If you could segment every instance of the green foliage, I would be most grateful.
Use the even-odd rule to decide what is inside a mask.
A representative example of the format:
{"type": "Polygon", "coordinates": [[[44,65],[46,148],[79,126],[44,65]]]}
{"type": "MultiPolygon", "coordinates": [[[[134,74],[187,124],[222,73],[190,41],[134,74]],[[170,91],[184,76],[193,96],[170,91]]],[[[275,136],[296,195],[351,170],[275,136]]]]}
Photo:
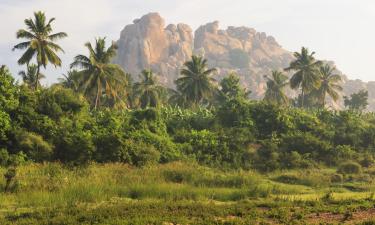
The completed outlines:
{"type": "Polygon", "coordinates": [[[0,110],[0,140],[2,140],[6,139],[6,135],[7,133],[11,128],[11,122],[10,118],[8,114],[0,110]]]}
{"type": "Polygon", "coordinates": [[[358,93],[354,93],[349,96],[351,97],[344,96],[344,101],[345,107],[346,107],[352,110],[361,111],[365,110],[368,105],[368,91],[362,90],[361,89],[358,93]]]}
{"type": "Polygon", "coordinates": [[[349,161],[344,163],[343,163],[339,166],[338,171],[339,173],[344,174],[358,174],[362,172],[362,168],[360,164],[356,163],[356,162],[349,161]]]}
{"type": "Polygon", "coordinates": [[[77,121],[73,121],[67,118],[63,118],[56,130],[55,136],[53,138],[53,143],[55,147],[54,152],[54,158],[63,162],[77,164],[77,165],[84,164],[91,160],[94,152],[95,152],[95,147],[93,143],[92,136],[91,132],[85,128],[85,124],[81,122],[77,121]]]}
{"type": "Polygon", "coordinates": [[[8,151],[5,149],[0,149],[0,166],[4,167],[7,166],[10,159],[10,157],[8,151]]]}
{"type": "Polygon", "coordinates": [[[309,93],[320,86],[319,69],[322,64],[322,62],[315,59],[315,52],[310,53],[308,49],[302,46],[301,52],[294,52],[295,61],[291,62],[289,67],[284,70],[289,71],[296,71],[293,75],[290,80],[290,85],[292,89],[296,89],[301,88],[301,97],[302,99],[300,107],[305,107],[304,103],[305,95],[309,93]]]}
{"type": "Polygon", "coordinates": [[[19,103],[18,100],[18,89],[14,81],[14,79],[6,66],[1,66],[0,69],[0,107],[1,111],[3,111],[8,112],[17,108],[19,103]]]}
{"type": "Polygon", "coordinates": [[[265,101],[276,104],[281,105],[287,105],[289,104],[289,100],[284,91],[285,88],[288,84],[287,79],[289,78],[281,72],[277,71],[272,71],[272,76],[271,78],[267,77],[267,89],[264,98],[265,101]]]}
{"type": "Polygon", "coordinates": [[[21,131],[17,135],[16,139],[18,144],[18,148],[21,152],[22,151],[28,155],[28,158],[38,162],[46,161],[51,159],[53,152],[53,146],[49,143],[44,140],[42,136],[39,135],[34,133],[21,131]]]}
{"type": "Polygon", "coordinates": [[[214,88],[213,83],[215,80],[211,75],[217,71],[213,68],[207,70],[207,60],[201,57],[197,56],[192,56],[191,61],[185,62],[184,67],[181,71],[182,76],[178,78],[175,82],[178,90],[181,94],[183,98],[187,101],[189,105],[197,106],[212,97],[214,88]]]}
{"type": "Polygon", "coordinates": [[[22,42],[14,46],[13,50],[17,49],[22,50],[26,49],[25,53],[21,57],[18,61],[19,65],[29,64],[35,56],[37,64],[34,86],[35,89],[38,89],[39,80],[40,72],[40,67],[42,66],[45,68],[50,63],[55,66],[61,66],[62,63],[60,58],[55,54],[60,51],[63,52],[62,48],[54,42],[59,39],[67,37],[67,34],[63,32],[52,34],[52,23],[56,18],[51,18],[48,22],[44,12],[39,11],[34,13],[34,19],[30,18],[24,21],[27,28],[18,30],[17,35],[17,39],[26,39],[27,41],[22,42]]]}
{"type": "Polygon", "coordinates": [[[150,165],[156,164],[159,162],[160,158],[160,152],[156,150],[154,146],[141,142],[135,142],[131,140],[126,140],[124,144],[124,146],[122,150],[117,153],[118,155],[119,161],[140,167],[150,165]]]}
{"type": "Polygon", "coordinates": [[[134,94],[138,104],[141,108],[154,107],[156,107],[160,105],[162,100],[162,91],[163,87],[159,85],[158,84],[156,77],[151,70],[143,70],[140,76],[141,77],[141,81],[134,84],[134,94]]]}
{"type": "Polygon", "coordinates": [[[71,64],[71,68],[78,68],[82,69],[77,76],[78,89],[85,95],[86,99],[90,102],[92,107],[96,109],[101,106],[107,106],[112,104],[113,107],[125,107],[125,104],[122,99],[124,90],[123,89],[129,84],[125,73],[122,68],[118,65],[111,63],[112,58],[116,55],[117,45],[113,42],[107,49],[105,38],[96,39],[94,48],[88,41],[85,45],[89,52],[89,56],[82,55],[78,55],[74,58],[74,62],[71,64]]]}
{"type": "Polygon", "coordinates": [[[80,96],[75,93],[70,89],[67,89],[56,86],[49,89],[42,90],[39,96],[37,110],[41,114],[46,115],[53,119],[57,120],[63,116],[69,116],[80,112],[83,108],[87,106],[86,101],[80,96]]]}

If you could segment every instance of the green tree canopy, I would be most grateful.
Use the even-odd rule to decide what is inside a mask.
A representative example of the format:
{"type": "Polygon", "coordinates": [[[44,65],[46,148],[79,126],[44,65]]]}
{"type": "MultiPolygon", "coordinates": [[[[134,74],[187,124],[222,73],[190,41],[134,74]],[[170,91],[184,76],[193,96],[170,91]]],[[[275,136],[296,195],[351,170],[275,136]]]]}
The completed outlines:
{"type": "Polygon", "coordinates": [[[359,92],[351,94],[350,97],[344,96],[344,101],[345,107],[349,108],[350,110],[361,111],[365,110],[368,105],[368,91],[364,90],[360,90],[359,92]]]}
{"type": "Polygon", "coordinates": [[[317,93],[319,100],[320,103],[322,107],[325,107],[326,99],[327,95],[331,97],[335,102],[339,99],[339,94],[343,89],[340,85],[341,80],[341,76],[337,74],[335,74],[335,67],[331,67],[331,66],[327,64],[325,65],[320,67],[319,72],[320,77],[321,81],[320,87],[317,89],[317,93]]]}
{"type": "Polygon", "coordinates": [[[301,88],[301,95],[302,99],[301,106],[304,107],[304,99],[306,94],[319,87],[320,83],[319,74],[319,69],[322,64],[322,61],[317,61],[314,57],[315,52],[310,53],[308,49],[302,46],[301,52],[295,52],[294,54],[295,60],[291,62],[289,67],[284,70],[289,71],[295,71],[295,72],[290,80],[290,85],[292,89],[296,89],[301,88]]]}
{"type": "Polygon", "coordinates": [[[177,89],[184,97],[187,101],[196,106],[200,104],[203,100],[207,100],[208,98],[212,97],[214,91],[214,87],[213,83],[216,80],[210,76],[217,70],[213,68],[207,70],[207,60],[199,56],[192,56],[191,61],[185,62],[184,67],[181,71],[181,77],[176,80],[177,89]]]}
{"type": "Polygon", "coordinates": [[[264,100],[268,102],[273,103],[280,105],[286,105],[290,102],[288,98],[284,92],[285,87],[288,85],[288,77],[281,72],[277,71],[272,71],[272,74],[270,78],[266,76],[267,80],[267,89],[265,95],[264,100]]]}
{"type": "Polygon", "coordinates": [[[35,88],[36,86],[40,86],[40,80],[45,78],[45,75],[40,73],[37,76],[38,66],[35,64],[31,64],[27,66],[27,70],[25,71],[20,71],[19,74],[22,78],[23,83],[29,87],[31,87],[35,88]]]}
{"type": "Polygon", "coordinates": [[[158,84],[156,76],[155,76],[151,70],[143,70],[140,75],[141,79],[141,81],[134,84],[134,94],[141,108],[153,107],[157,107],[160,103],[162,91],[163,87],[159,85],[158,84]]]}
{"type": "MultiPolygon", "coordinates": [[[[61,66],[61,60],[56,53],[60,51],[63,52],[63,50],[60,46],[55,43],[55,41],[62,38],[67,37],[66,33],[62,32],[51,34],[53,30],[52,27],[52,23],[56,18],[51,18],[48,22],[44,12],[39,11],[34,13],[34,20],[31,18],[27,19],[26,18],[24,22],[27,28],[18,30],[17,35],[17,39],[26,39],[27,41],[18,44],[14,46],[13,50],[17,49],[21,50],[26,49],[25,53],[21,57],[18,61],[19,65],[29,64],[32,59],[36,56],[37,67],[36,76],[36,80],[39,80],[40,68],[42,65],[45,69],[49,62],[50,63],[55,66],[61,66]]],[[[38,87],[38,82],[35,83],[35,89],[39,88],[38,87]]]]}
{"type": "Polygon", "coordinates": [[[81,68],[80,74],[78,80],[79,88],[90,102],[94,109],[96,109],[106,103],[100,100],[112,100],[117,104],[123,104],[124,102],[120,97],[119,92],[127,86],[126,74],[119,65],[113,64],[111,63],[111,59],[115,56],[117,47],[114,42],[107,49],[106,47],[105,37],[96,39],[94,48],[90,43],[86,43],[85,46],[89,52],[89,56],[82,55],[78,55],[74,58],[74,62],[71,64],[71,68],[81,68]]]}

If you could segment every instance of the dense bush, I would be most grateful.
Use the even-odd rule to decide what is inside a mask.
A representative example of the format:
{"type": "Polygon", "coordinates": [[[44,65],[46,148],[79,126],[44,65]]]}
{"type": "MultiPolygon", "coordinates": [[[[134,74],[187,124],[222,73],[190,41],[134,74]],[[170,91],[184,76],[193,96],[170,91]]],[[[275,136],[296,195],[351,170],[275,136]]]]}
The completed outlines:
{"type": "Polygon", "coordinates": [[[341,164],[338,169],[338,172],[342,174],[357,174],[361,173],[362,170],[361,165],[355,162],[353,162],[349,161],[341,164]]]}
{"type": "Polygon", "coordinates": [[[74,164],[87,163],[91,161],[102,162],[121,162],[139,166],[156,163],[164,163],[179,160],[188,160],[215,167],[226,168],[258,169],[262,171],[314,167],[324,164],[328,166],[337,166],[349,160],[369,168],[373,163],[375,140],[375,114],[350,111],[309,110],[283,107],[258,101],[249,101],[244,97],[244,93],[223,99],[219,104],[208,105],[187,109],[171,106],[156,108],[115,110],[102,108],[90,111],[87,101],[78,93],[58,85],[34,91],[24,85],[18,85],[7,71],[0,76],[0,164],[6,165],[12,157],[23,152],[29,160],[38,161],[54,160],[74,164]]]}

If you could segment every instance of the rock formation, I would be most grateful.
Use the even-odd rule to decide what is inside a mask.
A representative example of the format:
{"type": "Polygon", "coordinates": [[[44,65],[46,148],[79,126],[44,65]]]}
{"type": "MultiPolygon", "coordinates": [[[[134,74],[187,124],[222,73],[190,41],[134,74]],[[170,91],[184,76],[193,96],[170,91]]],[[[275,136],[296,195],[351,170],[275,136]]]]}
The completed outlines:
{"type": "MultiPolygon", "coordinates": [[[[134,79],[138,80],[138,74],[144,69],[152,69],[158,76],[160,82],[170,87],[174,87],[174,80],[179,76],[179,72],[185,61],[189,60],[192,54],[201,55],[208,59],[209,66],[217,68],[216,80],[219,80],[230,72],[236,72],[240,77],[242,85],[252,91],[251,98],[258,99],[263,97],[266,86],[264,75],[270,74],[271,70],[281,70],[287,67],[293,59],[292,53],[282,48],[273,37],[263,32],[258,32],[253,28],[229,26],[226,30],[221,30],[217,21],[199,27],[193,35],[192,29],[187,24],[172,24],[165,26],[165,20],[157,13],[151,13],[135,20],[124,28],[118,41],[119,50],[115,62],[120,65],[128,72],[132,74],[134,79]]],[[[348,95],[361,89],[369,89],[370,109],[375,110],[375,82],[365,83],[359,80],[349,80],[343,75],[344,95],[348,95]]],[[[336,108],[343,108],[343,101],[332,105],[336,108]]],[[[290,96],[296,96],[295,91],[287,90],[290,96]]]]}
{"type": "Polygon", "coordinates": [[[121,33],[121,37],[118,43],[119,48],[117,57],[114,61],[123,67],[128,72],[132,74],[133,76],[139,74],[142,69],[150,69],[163,76],[160,76],[161,82],[168,85],[173,85],[173,80],[175,80],[179,73],[179,69],[185,61],[191,57],[193,48],[193,43],[192,30],[187,24],[179,24],[177,25],[171,24],[166,27],[164,20],[158,13],[150,13],[139,19],[134,20],[133,24],[127,25],[121,33]]]}

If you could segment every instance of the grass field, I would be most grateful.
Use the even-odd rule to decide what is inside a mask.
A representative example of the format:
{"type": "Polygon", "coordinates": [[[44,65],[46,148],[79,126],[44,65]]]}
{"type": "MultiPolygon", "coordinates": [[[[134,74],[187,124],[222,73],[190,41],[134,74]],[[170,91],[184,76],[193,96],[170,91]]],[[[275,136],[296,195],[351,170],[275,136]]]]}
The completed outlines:
{"type": "MultiPolygon", "coordinates": [[[[77,168],[68,168],[56,163],[24,165],[18,168],[16,178],[12,181],[11,192],[0,192],[0,224],[320,224],[375,224],[371,219],[375,218],[374,198],[375,186],[371,170],[364,171],[360,174],[345,176],[342,181],[331,182],[332,178],[336,171],[332,169],[318,169],[283,171],[265,174],[249,171],[224,171],[203,167],[193,164],[179,162],[142,168],[135,168],[120,164],[93,164],[87,167],[77,168]]],[[[5,180],[0,179],[0,189],[4,190],[5,180]]],[[[5,169],[0,169],[0,175],[4,178],[5,169]]]]}

